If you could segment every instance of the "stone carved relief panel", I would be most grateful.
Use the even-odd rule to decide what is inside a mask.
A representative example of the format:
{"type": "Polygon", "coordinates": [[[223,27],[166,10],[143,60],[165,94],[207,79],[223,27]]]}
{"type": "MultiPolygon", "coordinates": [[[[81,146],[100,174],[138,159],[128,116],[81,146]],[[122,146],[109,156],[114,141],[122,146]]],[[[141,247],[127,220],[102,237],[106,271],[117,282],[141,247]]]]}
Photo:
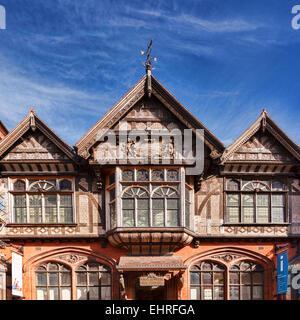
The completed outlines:
{"type": "Polygon", "coordinates": [[[55,257],[61,260],[65,261],[69,263],[74,264],[86,259],[86,256],[84,256],[76,254],[62,254],[64,255],[59,255],[55,257]]]}

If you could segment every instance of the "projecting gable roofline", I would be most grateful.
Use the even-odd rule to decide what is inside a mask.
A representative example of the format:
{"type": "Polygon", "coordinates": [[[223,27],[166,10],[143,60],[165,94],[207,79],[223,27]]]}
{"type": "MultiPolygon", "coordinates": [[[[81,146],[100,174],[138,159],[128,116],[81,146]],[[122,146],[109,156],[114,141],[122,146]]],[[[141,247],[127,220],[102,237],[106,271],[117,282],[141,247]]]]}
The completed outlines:
{"type": "MultiPolygon", "coordinates": [[[[86,159],[89,157],[89,150],[96,141],[97,134],[100,129],[109,129],[120,120],[122,116],[132,108],[134,104],[147,95],[146,84],[147,76],[144,76],[141,80],[118,101],[76,144],[78,150],[78,154],[86,159]]],[[[152,90],[152,94],[163,103],[165,107],[169,109],[177,118],[189,128],[194,129],[204,129],[205,133],[205,142],[211,150],[215,150],[221,154],[225,147],[211,132],[182,105],[151,75],[152,90]]]]}
{"type": "Polygon", "coordinates": [[[26,117],[10,132],[4,138],[0,143],[0,157],[19,139],[31,128],[34,132],[37,128],[39,130],[48,138],[66,155],[72,160],[75,161],[76,155],[72,147],[67,144],[36,115],[33,109],[31,109],[26,117]]]}
{"type": "Polygon", "coordinates": [[[221,164],[224,164],[234,152],[235,152],[245,143],[256,133],[261,129],[264,131],[268,131],[283,147],[287,150],[300,162],[300,147],[291,139],[287,135],[270,117],[265,108],[259,117],[243,134],[230,145],[226,148],[221,159],[221,164]]]}

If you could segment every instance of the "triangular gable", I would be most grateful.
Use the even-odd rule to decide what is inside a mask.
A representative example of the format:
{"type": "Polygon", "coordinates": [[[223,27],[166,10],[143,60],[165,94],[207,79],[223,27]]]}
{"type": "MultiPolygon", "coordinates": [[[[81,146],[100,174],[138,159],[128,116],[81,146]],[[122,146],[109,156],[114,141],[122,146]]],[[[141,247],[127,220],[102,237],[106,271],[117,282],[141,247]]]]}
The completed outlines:
{"type": "MultiPolygon", "coordinates": [[[[98,132],[101,130],[110,129],[124,117],[136,104],[138,102],[148,95],[146,88],[147,76],[145,76],[118,101],[76,144],[78,150],[78,154],[86,159],[89,157],[89,149],[95,144],[98,137],[98,132]]],[[[152,75],[151,80],[152,87],[151,94],[162,103],[186,128],[190,128],[194,131],[197,129],[204,129],[205,135],[205,143],[211,150],[221,154],[224,149],[224,145],[196,118],[171,95],[152,75]]]]}
{"type": "Polygon", "coordinates": [[[40,160],[70,160],[75,161],[75,154],[71,146],[67,144],[60,138],[43,122],[37,117],[33,110],[30,110],[28,116],[18,124],[16,128],[9,133],[0,143],[0,159],[9,161],[18,160],[35,160],[35,152],[38,153],[44,154],[40,160]]]}
{"type": "Polygon", "coordinates": [[[239,138],[226,148],[221,159],[222,164],[234,161],[238,162],[265,161],[278,161],[286,163],[300,161],[300,147],[288,137],[269,116],[265,109],[260,116],[249,129],[244,132],[239,138]]]}

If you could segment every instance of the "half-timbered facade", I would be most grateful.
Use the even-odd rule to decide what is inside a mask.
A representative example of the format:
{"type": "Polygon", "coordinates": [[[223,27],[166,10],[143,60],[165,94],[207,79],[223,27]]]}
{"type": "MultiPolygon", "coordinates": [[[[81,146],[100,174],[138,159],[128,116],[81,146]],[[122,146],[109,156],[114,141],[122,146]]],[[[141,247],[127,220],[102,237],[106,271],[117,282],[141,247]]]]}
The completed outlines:
{"type": "Polygon", "coordinates": [[[175,99],[147,70],[147,74],[126,94],[72,147],[59,138],[32,110],[18,126],[10,132],[0,123],[0,299],[12,299],[11,286],[11,271],[12,251],[23,255],[23,299],[59,300],[116,299],[166,299],[225,300],[298,299],[298,292],[291,285],[293,273],[299,262],[300,212],[300,148],[278,126],[264,110],[251,127],[226,148],[204,125],[175,99]],[[286,250],[290,261],[290,281],[287,293],[283,296],[277,296],[276,279],[277,254],[286,250]],[[201,154],[203,165],[198,173],[191,173],[195,163],[188,160],[176,146],[178,136],[183,137],[182,146],[187,141],[186,132],[191,140],[191,153],[195,159],[198,138],[202,143],[201,154]]]}

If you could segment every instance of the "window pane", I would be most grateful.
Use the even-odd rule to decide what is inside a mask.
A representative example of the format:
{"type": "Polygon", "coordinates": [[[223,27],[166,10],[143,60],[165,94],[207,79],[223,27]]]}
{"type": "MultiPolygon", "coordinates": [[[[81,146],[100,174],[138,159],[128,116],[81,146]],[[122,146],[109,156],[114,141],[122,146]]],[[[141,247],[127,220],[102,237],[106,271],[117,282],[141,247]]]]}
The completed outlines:
{"type": "Polygon", "coordinates": [[[230,272],[230,284],[239,284],[240,280],[239,279],[239,272],[230,272]]]}
{"type": "Polygon", "coordinates": [[[66,207],[60,207],[60,222],[65,223],[72,223],[73,221],[73,212],[72,208],[66,207]]]}
{"type": "Polygon", "coordinates": [[[164,226],[164,214],[163,210],[153,210],[153,226],[158,227],[160,227],[164,226]]]}
{"type": "Polygon", "coordinates": [[[78,272],[77,275],[77,285],[85,285],[87,284],[86,273],[84,272],[78,272]]]}
{"type": "Polygon", "coordinates": [[[230,300],[239,300],[239,286],[230,286],[229,291],[230,289],[230,300]]]}
{"type": "Polygon", "coordinates": [[[122,225],[125,227],[133,227],[134,225],[134,210],[124,210],[123,208],[122,212],[123,216],[123,221],[122,225]]]}
{"type": "Polygon", "coordinates": [[[58,221],[57,218],[57,196],[55,195],[45,195],[45,222],[54,223],[58,221]]]}
{"type": "Polygon", "coordinates": [[[243,207],[242,210],[242,222],[249,223],[253,223],[254,221],[254,208],[248,207],[243,207]]]}
{"type": "Polygon", "coordinates": [[[196,273],[192,272],[191,275],[191,280],[190,278],[191,284],[199,284],[200,279],[199,278],[199,273],[196,273]]]}
{"type": "Polygon", "coordinates": [[[249,207],[253,206],[254,200],[254,199],[253,195],[244,194],[243,196],[242,194],[242,205],[245,206],[251,206],[249,207]]]}
{"type": "Polygon", "coordinates": [[[239,195],[235,194],[227,194],[227,206],[239,206],[239,195]]]}
{"type": "Polygon", "coordinates": [[[279,191],[284,190],[284,186],[281,182],[277,181],[273,181],[272,184],[272,190],[275,191],[279,191]]]}
{"type": "Polygon", "coordinates": [[[219,272],[215,272],[214,275],[214,284],[220,285],[222,284],[223,286],[224,282],[224,273],[219,272]]]}
{"type": "Polygon", "coordinates": [[[45,288],[37,288],[37,300],[47,300],[47,289],[45,288]]]}
{"type": "Polygon", "coordinates": [[[71,182],[67,180],[62,180],[64,181],[60,181],[60,190],[64,191],[65,190],[72,190],[72,184],[71,182]]]}
{"type": "Polygon", "coordinates": [[[122,208],[125,209],[134,209],[134,199],[123,199],[122,202],[122,208]]]}
{"type": "Polygon", "coordinates": [[[60,195],[60,206],[67,207],[72,207],[72,195],[60,195]]]}
{"type": "Polygon", "coordinates": [[[77,300],[87,300],[87,291],[86,287],[77,287],[77,300]]]}
{"type": "Polygon", "coordinates": [[[64,287],[66,288],[62,288],[61,291],[61,300],[71,300],[71,288],[69,287],[64,287]]]}
{"type": "Polygon", "coordinates": [[[102,273],[101,276],[101,285],[110,285],[111,283],[111,277],[110,273],[102,273]]]}
{"type": "Polygon", "coordinates": [[[139,210],[138,208],[137,213],[137,226],[140,227],[148,227],[149,225],[149,211],[147,210],[139,210]]]}
{"type": "Polygon", "coordinates": [[[140,169],[142,170],[138,170],[137,173],[137,181],[148,181],[149,179],[149,171],[144,169],[140,169]]]}
{"type": "Polygon", "coordinates": [[[204,273],[203,271],[202,276],[202,284],[212,284],[212,274],[210,273],[204,273]]]}
{"type": "Polygon", "coordinates": [[[168,170],[167,173],[167,181],[179,181],[179,177],[178,172],[177,170],[168,170]]]}
{"type": "Polygon", "coordinates": [[[269,195],[264,195],[258,194],[257,197],[257,206],[268,206],[269,204],[269,195]]]}
{"type": "Polygon", "coordinates": [[[272,206],[284,206],[285,200],[284,202],[285,198],[284,200],[284,195],[278,194],[280,195],[273,194],[272,197],[272,206]]]}
{"type": "Polygon", "coordinates": [[[109,287],[101,287],[101,300],[110,300],[111,298],[111,288],[109,287]]]}
{"type": "Polygon", "coordinates": [[[115,228],[117,226],[117,222],[115,208],[115,204],[114,202],[109,205],[110,211],[111,224],[111,228],[115,228]]]}
{"type": "Polygon", "coordinates": [[[253,286],[253,299],[256,300],[262,300],[263,298],[263,286],[253,286]]]}
{"type": "Polygon", "coordinates": [[[162,170],[152,170],[152,181],[163,181],[164,179],[164,174],[162,170]]]}
{"type": "Polygon", "coordinates": [[[241,273],[241,284],[245,285],[246,284],[251,284],[251,273],[247,272],[248,273],[241,273]]]}
{"type": "Polygon", "coordinates": [[[115,198],[115,188],[114,188],[110,190],[109,193],[110,197],[110,201],[114,200],[115,198]]]}
{"type": "Polygon", "coordinates": [[[15,222],[18,223],[26,223],[27,221],[27,213],[26,208],[15,208],[15,222]]]}
{"type": "Polygon", "coordinates": [[[15,202],[15,207],[26,207],[26,199],[25,195],[16,195],[14,196],[15,202]]]}
{"type": "Polygon", "coordinates": [[[14,191],[25,191],[25,182],[21,180],[17,180],[14,184],[14,191]]]}
{"type": "Polygon", "coordinates": [[[47,284],[47,274],[45,273],[37,273],[36,276],[36,281],[38,286],[46,286],[47,284]]]}
{"type": "Polygon", "coordinates": [[[99,300],[99,287],[89,287],[89,300],[99,300]]]}
{"type": "Polygon", "coordinates": [[[253,279],[252,277],[253,281],[253,284],[262,284],[263,282],[263,273],[261,272],[254,272],[252,275],[253,279]]]}
{"type": "Polygon", "coordinates": [[[71,274],[68,272],[62,272],[61,275],[61,284],[64,285],[71,285],[71,274]]]}
{"type": "Polygon", "coordinates": [[[48,300],[57,300],[59,299],[58,292],[58,287],[51,287],[49,288],[48,289],[48,294],[49,292],[48,300]]]}
{"type": "Polygon", "coordinates": [[[268,223],[269,221],[269,207],[258,207],[257,210],[257,221],[255,222],[260,223],[268,223]]]}
{"type": "Polygon", "coordinates": [[[167,226],[178,226],[179,224],[178,218],[179,218],[178,210],[167,210],[167,226]]]}
{"type": "Polygon", "coordinates": [[[239,221],[239,207],[227,207],[227,221],[231,223],[238,223],[239,221]]]}
{"type": "Polygon", "coordinates": [[[241,296],[242,294],[241,300],[251,300],[251,286],[241,286],[241,296]]]}
{"type": "Polygon", "coordinates": [[[200,298],[200,289],[199,287],[197,288],[191,288],[190,291],[190,299],[193,300],[199,300],[200,298]]]}
{"type": "Polygon", "coordinates": [[[216,286],[218,287],[214,287],[214,300],[224,300],[224,288],[220,286],[216,286]]]}
{"type": "Polygon", "coordinates": [[[88,274],[89,280],[89,286],[98,286],[99,284],[99,273],[97,272],[91,272],[88,274]]]}
{"type": "Polygon", "coordinates": [[[202,287],[201,293],[202,295],[202,299],[205,300],[212,300],[213,298],[212,291],[212,287],[202,287]]]}
{"type": "Polygon", "coordinates": [[[41,223],[42,221],[42,202],[41,195],[29,195],[29,203],[30,209],[29,207],[30,218],[30,222],[33,223],[41,223]]]}
{"type": "Polygon", "coordinates": [[[49,273],[49,285],[58,285],[58,273],[54,273],[53,272],[49,273]]]}
{"type": "Polygon", "coordinates": [[[125,181],[134,181],[134,172],[131,170],[123,170],[122,173],[122,180],[125,181]]]}
{"type": "Polygon", "coordinates": [[[284,222],[284,218],[285,208],[280,208],[272,207],[272,222],[275,223],[282,223],[284,222]]]}
{"type": "Polygon", "coordinates": [[[232,181],[228,181],[227,184],[227,190],[232,190],[230,191],[236,190],[234,191],[239,190],[239,183],[238,181],[230,180],[232,181]]]}

